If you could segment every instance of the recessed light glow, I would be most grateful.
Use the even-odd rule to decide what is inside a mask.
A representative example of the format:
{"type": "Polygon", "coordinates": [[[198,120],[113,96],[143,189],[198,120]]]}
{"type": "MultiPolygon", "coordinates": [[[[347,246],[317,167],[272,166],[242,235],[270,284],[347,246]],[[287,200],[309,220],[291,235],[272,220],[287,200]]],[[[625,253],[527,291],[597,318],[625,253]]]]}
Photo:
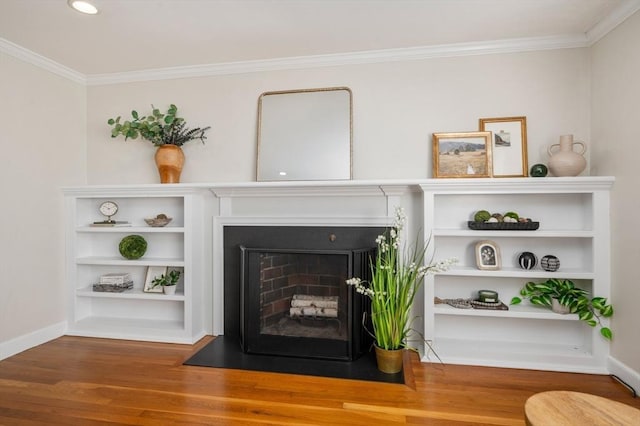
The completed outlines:
{"type": "Polygon", "coordinates": [[[278,173],[280,174],[278,175],[282,176],[286,176],[287,174],[287,172],[282,171],[278,173]]]}
{"type": "Polygon", "coordinates": [[[90,3],[86,1],[74,0],[68,0],[68,4],[74,9],[79,12],[87,14],[97,14],[98,10],[95,6],[90,3]]]}

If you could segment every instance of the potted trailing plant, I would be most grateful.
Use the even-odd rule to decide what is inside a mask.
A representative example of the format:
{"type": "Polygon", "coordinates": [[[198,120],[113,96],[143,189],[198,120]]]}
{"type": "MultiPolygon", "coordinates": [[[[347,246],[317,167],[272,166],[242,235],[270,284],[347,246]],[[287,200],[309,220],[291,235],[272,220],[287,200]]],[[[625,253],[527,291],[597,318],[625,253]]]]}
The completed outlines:
{"type": "Polygon", "coordinates": [[[376,359],[380,370],[387,373],[396,373],[402,370],[403,349],[409,348],[408,343],[412,328],[411,310],[415,296],[423,283],[424,275],[431,273],[435,273],[447,270],[457,260],[451,259],[424,265],[425,248],[419,248],[418,244],[404,251],[404,256],[400,255],[404,226],[407,219],[402,208],[396,208],[394,225],[376,239],[377,251],[374,259],[370,259],[371,278],[368,282],[356,277],[346,280],[347,284],[355,287],[356,291],[371,300],[371,322],[373,330],[367,330],[375,340],[376,359]]]}
{"type": "Polygon", "coordinates": [[[109,119],[108,124],[112,126],[111,137],[124,136],[125,140],[141,138],[149,141],[158,147],[155,157],[162,183],[178,183],[184,162],[184,154],[181,147],[184,143],[194,140],[200,140],[203,144],[206,138],[205,132],[211,127],[187,128],[185,120],[177,115],[178,107],[172,103],[165,114],[152,105],[151,115],[142,116],[135,110],[131,111],[131,120],[125,120],[121,122],[121,116],[109,119]]]}
{"type": "Polygon", "coordinates": [[[152,289],[158,286],[162,286],[164,294],[170,295],[175,294],[176,287],[181,274],[179,270],[172,270],[166,274],[162,274],[160,277],[155,277],[152,281],[152,289]]]}
{"type": "Polygon", "coordinates": [[[512,297],[511,304],[514,305],[521,303],[523,299],[528,299],[532,304],[547,307],[559,313],[573,313],[578,314],[580,320],[585,322],[592,327],[599,325],[601,335],[608,340],[612,340],[612,332],[608,327],[604,327],[601,322],[601,318],[607,318],[612,316],[614,311],[612,305],[608,304],[606,298],[600,297],[594,297],[590,299],[586,290],[576,287],[572,281],[567,279],[559,279],[553,278],[541,283],[528,282],[520,291],[520,296],[512,297]]]}

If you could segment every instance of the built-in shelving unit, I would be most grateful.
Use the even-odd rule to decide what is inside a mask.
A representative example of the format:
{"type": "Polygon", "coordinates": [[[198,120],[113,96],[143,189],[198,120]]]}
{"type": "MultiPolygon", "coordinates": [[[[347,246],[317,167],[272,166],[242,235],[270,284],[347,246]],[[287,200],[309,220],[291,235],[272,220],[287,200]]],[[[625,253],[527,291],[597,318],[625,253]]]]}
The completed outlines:
{"type": "MultiPolygon", "coordinates": [[[[562,315],[526,303],[509,307],[509,311],[454,308],[445,304],[434,304],[434,299],[475,298],[479,289],[496,290],[506,305],[527,281],[540,282],[552,277],[571,279],[579,286],[598,296],[608,297],[610,292],[609,192],[614,179],[607,177],[582,178],[441,179],[420,184],[424,194],[424,232],[432,238],[429,250],[438,259],[456,257],[460,262],[445,273],[427,277],[425,288],[425,336],[444,363],[584,372],[605,373],[609,343],[601,337],[597,328],[592,328],[579,320],[576,315],[562,315]],[[467,222],[480,209],[502,213],[512,210],[541,223],[536,231],[480,231],[468,229],[467,222]],[[475,262],[475,243],[481,240],[492,240],[500,248],[502,268],[496,271],[478,269],[475,262]],[[548,254],[556,255],[561,261],[561,268],[555,272],[544,271],[538,266],[530,271],[518,268],[517,257],[523,251],[533,252],[539,259],[548,254]]],[[[424,361],[435,359],[426,355],[424,361]]]]}
{"type": "MultiPolygon", "coordinates": [[[[562,315],[524,303],[502,311],[454,308],[445,304],[434,304],[434,298],[475,298],[479,289],[493,289],[507,305],[526,282],[565,277],[598,296],[610,296],[610,235],[609,198],[613,177],[579,177],[569,178],[432,179],[403,181],[285,182],[250,182],[235,184],[154,185],[68,188],[64,190],[67,209],[67,274],[69,285],[68,334],[88,336],[191,343],[205,334],[223,333],[223,236],[225,226],[272,225],[337,226],[385,226],[391,222],[395,205],[405,207],[409,217],[408,236],[423,232],[430,241],[426,258],[459,258],[459,263],[445,273],[426,277],[424,307],[418,305],[416,315],[424,316],[424,335],[445,363],[597,373],[605,373],[610,343],[574,315],[562,315]],[[467,222],[480,208],[494,212],[514,211],[541,223],[536,231],[479,231],[468,229],[467,222]],[[148,266],[184,267],[184,282],[172,296],[141,291],[148,266]],[[102,273],[129,272],[134,278],[134,288],[123,293],[95,293],[91,286],[102,273]],[[482,240],[492,240],[500,247],[502,266],[499,271],[479,270],[475,263],[475,242],[482,240]],[[515,260],[522,251],[534,252],[539,259],[546,254],[556,255],[561,261],[560,271],[522,270],[515,260]],[[129,233],[143,235],[150,245],[146,255],[137,261],[120,257],[117,243],[129,233]],[[91,222],[102,219],[97,207],[105,200],[115,200],[121,208],[114,219],[132,222],[130,227],[90,227],[91,222]],[[149,228],[142,219],[164,213],[175,219],[165,228],[149,228]]],[[[429,351],[425,351],[423,362],[438,360],[429,351]]]]}
{"type": "Polygon", "coordinates": [[[210,279],[210,248],[206,241],[210,228],[206,219],[211,208],[205,202],[208,191],[196,188],[161,185],[69,188],[64,190],[67,212],[67,277],[69,284],[69,309],[67,334],[85,336],[183,343],[193,343],[205,335],[205,288],[210,279]],[[183,273],[175,296],[143,291],[148,266],[163,266],[181,269],[183,273]],[[118,293],[92,291],[94,285],[104,273],[128,272],[134,281],[134,288],[118,293]],[[147,241],[148,247],[144,257],[129,261],[120,255],[118,248],[121,238],[132,234],[140,235],[147,241]],[[103,220],[98,208],[101,203],[108,200],[117,202],[119,209],[114,219],[127,222],[131,226],[101,227],[90,226],[93,222],[103,220]],[[149,227],[143,218],[154,217],[161,212],[174,219],[166,227],[149,227]]]}

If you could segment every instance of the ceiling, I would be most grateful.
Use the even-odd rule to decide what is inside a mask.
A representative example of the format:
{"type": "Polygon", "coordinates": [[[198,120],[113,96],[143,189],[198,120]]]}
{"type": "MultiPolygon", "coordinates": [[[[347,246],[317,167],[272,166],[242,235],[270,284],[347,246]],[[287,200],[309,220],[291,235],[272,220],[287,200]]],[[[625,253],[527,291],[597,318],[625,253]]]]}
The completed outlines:
{"type": "Polygon", "coordinates": [[[0,38],[86,76],[170,68],[325,55],[528,38],[578,36],[587,41],[602,23],[619,21],[640,8],[639,0],[273,0],[92,0],[101,11],[96,15],[83,15],[69,8],[66,0],[1,0],[0,5],[0,38]]]}

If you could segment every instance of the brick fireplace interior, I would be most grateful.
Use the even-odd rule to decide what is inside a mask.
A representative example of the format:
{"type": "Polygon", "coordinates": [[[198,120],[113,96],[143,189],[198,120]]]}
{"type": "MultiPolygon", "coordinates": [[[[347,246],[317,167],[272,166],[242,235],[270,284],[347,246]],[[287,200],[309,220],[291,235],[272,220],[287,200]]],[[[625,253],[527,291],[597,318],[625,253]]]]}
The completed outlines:
{"type": "Polygon", "coordinates": [[[241,328],[241,345],[246,352],[276,355],[348,360],[359,357],[370,340],[361,325],[361,320],[368,301],[344,283],[351,276],[365,277],[368,272],[368,259],[373,253],[372,248],[353,250],[301,250],[250,248],[242,247],[241,306],[240,314],[241,328]]]}

